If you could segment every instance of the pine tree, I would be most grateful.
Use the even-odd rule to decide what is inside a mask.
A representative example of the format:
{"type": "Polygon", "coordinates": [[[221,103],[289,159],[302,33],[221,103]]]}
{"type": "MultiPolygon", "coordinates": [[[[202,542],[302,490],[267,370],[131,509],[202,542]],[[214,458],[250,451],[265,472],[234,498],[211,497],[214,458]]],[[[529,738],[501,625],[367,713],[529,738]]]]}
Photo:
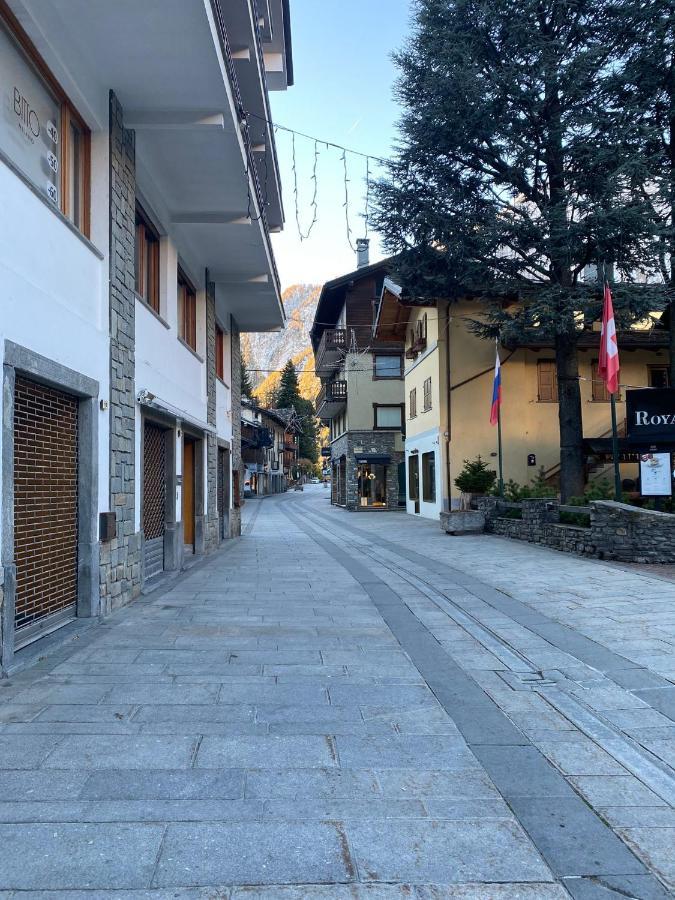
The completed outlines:
{"type": "Polygon", "coordinates": [[[241,364],[241,395],[249,398],[253,398],[253,388],[250,379],[249,373],[243,358],[242,357],[241,364]]]}
{"type": "Polygon", "coordinates": [[[389,252],[401,255],[396,275],[407,293],[416,297],[477,298],[476,331],[516,343],[532,330],[554,342],[558,379],[562,498],[583,493],[582,419],[577,357],[578,329],[598,318],[602,300],[599,285],[583,281],[588,266],[606,263],[622,281],[614,286],[615,313],[620,326],[642,316],[655,302],[644,288],[630,283],[631,273],[654,265],[655,215],[639,184],[640,150],[630,141],[632,110],[612,103],[611,71],[626,49],[626,34],[619,13],[623,0],[554,0],[546,4],[532,0],[417,0],[413,34],[407,47],[395,57],[401,74],[396,91],[404,109],[399,147],[388,177],[375,185],[375,223],[389,252]]]}
{"type": "Polygon", "coordinates": [[[300,399],[299,386],[297,372],[291,359],[289,359],[285,365],[281,375],[281,378],[275,395],[274,404],[276,408],[296,408],[297,403],[300,399]]]}
{"type": "Polygon", "coordinates": [[[629,107],[636,113],[633,122],[634,131],[644,158],[644,165],[641,176],[645,196],[650,199],[655,216],[659,223],[659,273],[667,286],[668,318],[670,333],[670,384],[675,387],[675,9],[672,0],[625,0],[621,10],[627,42],[623,65],[615,71],[614,83],[617,90],[615,102],[629,107]]]}

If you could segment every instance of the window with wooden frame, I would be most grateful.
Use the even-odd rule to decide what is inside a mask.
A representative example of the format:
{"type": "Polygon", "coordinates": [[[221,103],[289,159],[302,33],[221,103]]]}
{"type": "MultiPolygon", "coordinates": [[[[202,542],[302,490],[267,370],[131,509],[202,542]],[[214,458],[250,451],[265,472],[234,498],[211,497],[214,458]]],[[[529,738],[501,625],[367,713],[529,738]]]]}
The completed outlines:
{"type": "Polygon", "coordinates": [[[0,128],[0,149],[17,167],[26,178],[88,238],[90,231],[90,133],[84,121],[69,101],[65,93],[4,1],[0,0],[0,83],[5,82],[7,92],[3,124],[0,128]]]}
{"type": "MultiPolygon", "coordinates": [[[[606,384],[599,375],[599,365],[598,360],[593,360],[591,364],[592,394],[592,400],[595,402],[609,402],[611,396],[607,389],[606,384]]],[[[620,390],[616,395],[616,399],[620,399],[620,390]]]]}
{"type": "Polygon", "coordinates": [[[555,360],[537,360],[537,376],[538,398],[538,402],[558,402],[558,397],[557,374],[555,360]]]}
{"type": "Polygon", "coordinates": [[[141,207],[137,203],[136,208],[135,246],[135,289],[138,296],[159,315],[160,309],[159,290],[160,245],[158,233],[141,207]]]}
{"type": "Polygon", "coordinates": [[[374,364],[373,377],[377,379],[399,379],[403,377],[403,357],[399,354],[385,354],[379,353],[374,355],[374,364]]]}
{"type": "Polygon", "coordinates": [[[224,333],[218,324],[216,324],[215,335],[215,360],[216,376],[222,381],[224,381],[224,333]]]}
{"type": "Polygon", "coordinates": [[[423,411],[427,411],[431,410],[432,406],[432,380],[430,376],[423,382],[423,411]]]}
{"type": "Polygon", "coordinates": [[[417,407],[416,403],[417,397],[416,392],[416,388],[414,388],[409,391],[409,418],[415,418],[417,415],[417,407]]]}
{"type": "Polygon", "coordinates": [[[654,388],[670,388],[670,376],[669,369],[666,365],[655,366],[657,365],[648,366],[648,386],[654,388]]]}
{"type": "Polygon", "coordinates": [[[178,269],[178,329],[179,337],[196,353],[197,341],[196,292],[182,271],[178,269]]]}
{"type": "Polygon", "coordinates": [[[374,430],[402,430],[404,413],[403,404],[373,404],[374,412],[374,430]]]}

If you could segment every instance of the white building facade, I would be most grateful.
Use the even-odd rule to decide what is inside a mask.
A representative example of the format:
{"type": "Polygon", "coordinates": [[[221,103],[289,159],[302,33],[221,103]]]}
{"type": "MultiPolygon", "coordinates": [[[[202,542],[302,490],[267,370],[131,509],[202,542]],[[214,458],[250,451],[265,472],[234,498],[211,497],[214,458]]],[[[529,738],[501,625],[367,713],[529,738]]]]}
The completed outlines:
{"type": "Polygon", "coordinates": [[[8,672],[21,663],[21,649],[76,618],[96,616],[137,598],[145,581],[161,572],[181,569],[190,556],[206,553],[240,530],[240,332],[282,328],[284,319],[269,233],[283,226],[280,184],[267,89],[283,89],[293,80],[287,2],[270,0],[260,12],[252,0],[118,0],[113,4],[93,4],[87,0],[0,0],[0,354],[3,364],[0,545],[1,665],[8,672]]]}

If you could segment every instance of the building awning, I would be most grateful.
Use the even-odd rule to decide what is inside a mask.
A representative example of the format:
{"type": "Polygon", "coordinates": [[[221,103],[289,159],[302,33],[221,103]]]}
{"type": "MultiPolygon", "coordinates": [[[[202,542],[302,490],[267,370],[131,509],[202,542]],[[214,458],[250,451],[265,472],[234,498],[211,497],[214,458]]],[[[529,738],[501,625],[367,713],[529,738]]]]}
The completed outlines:
{"type": "Polygon", "coordinates": [[[354,457],[357,464],[376,464],[387,465],[391,463],[391,457],[387,455],[368,453],[364,454],[359,454],[354,457]]]}

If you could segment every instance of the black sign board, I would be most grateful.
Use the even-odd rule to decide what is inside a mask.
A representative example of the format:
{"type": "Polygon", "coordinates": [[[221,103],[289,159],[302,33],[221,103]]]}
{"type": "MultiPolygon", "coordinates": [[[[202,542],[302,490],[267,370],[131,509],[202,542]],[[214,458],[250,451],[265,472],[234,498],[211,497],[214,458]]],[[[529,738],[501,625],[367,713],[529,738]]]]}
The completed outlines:
{"type": "Polygon", "coordinates": [[[627,436],[631,442],[650,443],[675,443],[675,389],[669,388],[657,389],[643,389],[626,391],[627,436]]]}

